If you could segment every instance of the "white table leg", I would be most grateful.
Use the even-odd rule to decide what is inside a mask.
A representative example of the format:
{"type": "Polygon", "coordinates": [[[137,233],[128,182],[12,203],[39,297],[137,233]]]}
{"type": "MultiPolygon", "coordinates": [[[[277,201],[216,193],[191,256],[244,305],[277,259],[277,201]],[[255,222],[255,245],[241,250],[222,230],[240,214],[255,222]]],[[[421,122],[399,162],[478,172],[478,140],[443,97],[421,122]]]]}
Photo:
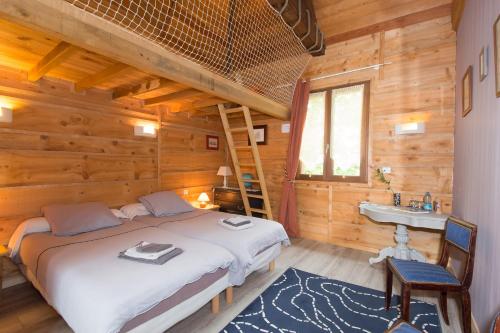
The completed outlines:
{"type": "Polygon", "coordinates": [[[369,263],[371,264],[378,263],[384,260],[385,258],[390,257],[394,257],[395,253],[395,248],[393,247],[388,247],[379,251],[379,253],[378,257],[375,257],[369,258],[369,263]]]}
{"type": "Polygon", "coordinates": [[[370,264],[378,263],[382,261],[387,257],[393,257],[397,259],[410,260],[414,260],[422,262],[426,262],[426,257],[418,251],[414,249],[410,249],[407,245],[409,241],[408,228],[404,225],[398,224],[396,228],[395,237],[396,243],[397,243],[396,247],[388,247],[381,250],[378,257],[369,259],[370,264]]]}
{"type": "Polygon", "coordinates": [[[410,250],[407,245],[409,240],[409,237],[407,227],[403,225],[398,224],[396,228],[395,237],[396,243],[397,243],[394,257],[398,259],[409,260],[410,260],[410,250]]]}

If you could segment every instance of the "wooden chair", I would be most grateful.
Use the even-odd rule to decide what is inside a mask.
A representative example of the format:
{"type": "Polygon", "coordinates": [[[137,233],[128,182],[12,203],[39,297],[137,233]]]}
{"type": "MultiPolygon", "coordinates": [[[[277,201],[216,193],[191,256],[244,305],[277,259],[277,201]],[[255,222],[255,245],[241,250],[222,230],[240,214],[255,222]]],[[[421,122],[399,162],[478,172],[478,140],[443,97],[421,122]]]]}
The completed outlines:
{"type": "Polygon", "coordinates": [[[500,333],[500,312],[496,317],[492,324],[490,329],[490,333],[500,333]]]}
{"type": "Polygon", "coordinates": [[[386,288],[386,308],[389,309],[392,296],[393,273],[402,283],[401,302],[401,316],[404,321],[409,321],[410,309],[410,298],[412,289],[427,290],[436,290],[440,292],[440,305],[443,317],[447,325],[449,325],[449,320],[447,310],[447,292],[457,292],[461,294],[464,333],[471,333],[471,303],[469,291],[473,275],[474,258],[477,229],[476,225],[451,217],[446,221],[445,237],[442,249],[441,257],[437,265],[433,264],[390,258],[386,259],[386,269],[387,273],[386,288]],[[455,248],[464,253],[466,257],[465,267],[463,276],[460,280],[446,269],[449,260],[451,248],[455,248]]]}
{"type": "Polygon", "coordinates": [[[423,332],[419,330],[415,327],[407,322],[403,320],[398,320],[390,329],[385,331],[385,333],[421,333],[423,332]]]}

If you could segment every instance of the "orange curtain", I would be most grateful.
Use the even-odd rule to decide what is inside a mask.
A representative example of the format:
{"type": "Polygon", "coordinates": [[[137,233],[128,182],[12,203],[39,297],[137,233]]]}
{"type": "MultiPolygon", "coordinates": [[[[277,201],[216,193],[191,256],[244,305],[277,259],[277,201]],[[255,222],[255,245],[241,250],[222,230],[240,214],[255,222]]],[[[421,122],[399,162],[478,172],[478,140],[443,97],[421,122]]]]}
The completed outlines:
{"type": "Polygon", "coordinates": [[[290,237],[299,237],[299,230],[297,218],[297,211],[296,196],[294,180],[297,174],[299,163],[299,157],[303,130],[306,118],[310,87],[310,81],[303,82],[300,79],[296,84],[291,110],[290,133],[287,159],[280,208],[279,221],[284,227],[290,237]]]}

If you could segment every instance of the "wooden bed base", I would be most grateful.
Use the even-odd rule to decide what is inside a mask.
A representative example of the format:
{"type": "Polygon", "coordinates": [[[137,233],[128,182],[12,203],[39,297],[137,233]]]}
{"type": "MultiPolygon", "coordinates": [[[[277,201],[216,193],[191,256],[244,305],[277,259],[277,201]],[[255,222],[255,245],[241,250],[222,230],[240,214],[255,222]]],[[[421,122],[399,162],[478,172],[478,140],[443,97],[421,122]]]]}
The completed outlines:
{"type": "Polygon", "coordinates": [[[275,260],[271,261],[269,264],[269,269],[268,267],[269,272],[273,272],[275,269],[275,260]]]}

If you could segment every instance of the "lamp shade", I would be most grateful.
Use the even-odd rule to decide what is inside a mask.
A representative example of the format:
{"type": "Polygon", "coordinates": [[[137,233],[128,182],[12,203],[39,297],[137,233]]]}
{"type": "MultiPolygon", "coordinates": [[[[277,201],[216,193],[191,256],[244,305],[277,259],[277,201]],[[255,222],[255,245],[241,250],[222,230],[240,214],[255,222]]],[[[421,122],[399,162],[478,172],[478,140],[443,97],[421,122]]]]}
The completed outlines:
{"type": "Polygon", "coordinates": [[[218,171],[217,174],[219,176],[229,176],[233,175],[230,167],[228,166],[221,166],[218,171]]]}
{"type": "Polygon", "coordinates": [[[210,199],[207,194],[208,193],[203,192],[199,195],[198,200],[200,202],[205,202],[205,203],[210,201],[210,199]]]}

